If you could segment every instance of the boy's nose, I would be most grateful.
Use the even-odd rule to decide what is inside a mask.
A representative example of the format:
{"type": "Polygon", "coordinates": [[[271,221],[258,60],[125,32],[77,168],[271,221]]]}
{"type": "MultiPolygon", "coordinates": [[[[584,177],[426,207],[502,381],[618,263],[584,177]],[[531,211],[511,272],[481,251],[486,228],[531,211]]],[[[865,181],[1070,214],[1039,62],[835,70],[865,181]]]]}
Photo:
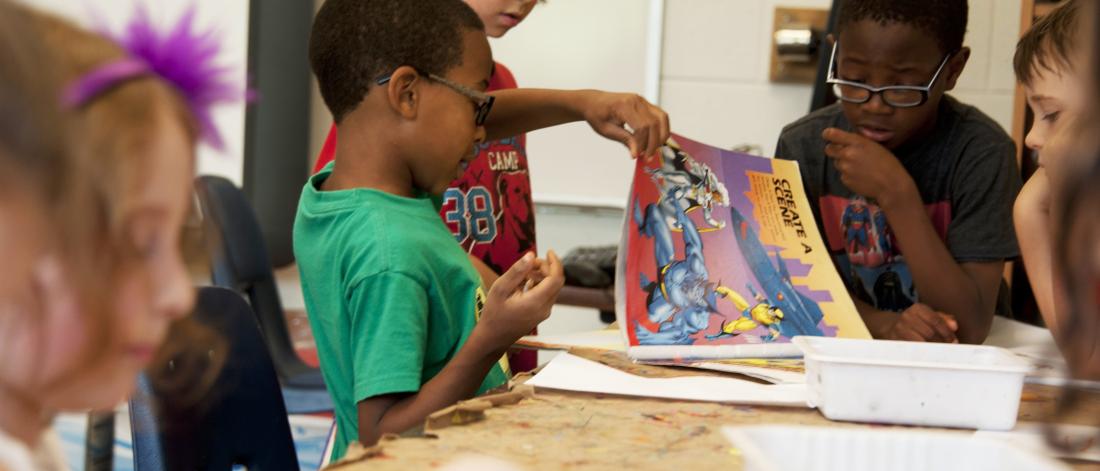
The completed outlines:
{"type": "Polygon", "coordinates": [[[1032,128],[1025,137],[1025,146],[1032,150],[1038,151],[1042,148],[1045,141],[1043,134],[1040,130],[1036,129],[1040,126],[1033,126],[1032,128]]]}
{"type": "Polygon", "coordinates": [[[889,114],[893,112],[893,107],[886,103],[882,97],[882,95],[877,93],[872,95],[869,100],[861,105],[863,111],[873,114],[889,114]]]}

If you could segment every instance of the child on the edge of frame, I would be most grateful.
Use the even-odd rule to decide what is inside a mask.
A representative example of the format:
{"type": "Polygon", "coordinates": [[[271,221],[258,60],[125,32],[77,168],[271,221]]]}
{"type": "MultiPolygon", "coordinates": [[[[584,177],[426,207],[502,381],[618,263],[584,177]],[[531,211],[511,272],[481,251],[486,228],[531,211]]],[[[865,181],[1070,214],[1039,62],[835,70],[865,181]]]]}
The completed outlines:
{"type": "Polygon", "coordinates": [[[305,184],[295,222],[294,247],[322,371],[336,408],[337,435],[332,458],[339,459],[353,441],[372,445],[382,434],[401,431],[420,423],[430,412],[507,383],[508,369],[504,352],[546,317],[565,279],[559,259],[551,252],[545,261],[527,253],[485,291],[482,278],[442,222],[429,195],[442,193],[465,169],[477,144],[587,117],[593,127],[620,138],[640,153],[654,153],[669,135],[665,113],[643,101],[595,91],[505,90],[486,95],[493,63],[482,20],[461,0],[328,0],[317,14],[310,43],[310,60],[324,99],[339,129],[335,160],[305,184]]]}
{"type": "Polygon", "coordinates": [[[977,109],[946,95],[956,84],[972,51],[963,45],[968,18],[967,0],[848,0],[840,9],[828,80],[840,102],[809,115],[783,128],[777,147],[777,157],[799,161],[810,201],[838,268],[849,287],[860,314],[875,338],[920,341],[979,343],[988,335],[1001,286],[1004,261],[1018,255],[1011,219],[1012,203],[1020,186],[1013,140],[993,121],[977,109]]]}
{"type": "Polygon", "coordinates": [[[1014,59],[1015,76],[1024,89],[1028,105],[1034,116],[1034,121],[1026,136],[1025,145],[1037,154],[1038,168],[1025,184],[1015,202],[1014,219],[1025,269],[1042,317],[1056,339],[1061,342],[1065,335],[1065,318],[1066,302],[1058,271],[1053,269],[1054,248],[1052,244],[1055,236],[1050,215],[1051,181],[1050,173],[1064,173],[1068,138],[1085,108],[1090,69],[1087,64],[1090,36],[1086,33],[1089,20],[1081,15],[1082,7],[1080,0],[1069,0],[1052,12],[1037,21],[1018,42],[1014,59]]]}
{"type": "Polygon", "coordinates": [[[1065,173],[1064,178],[1052,178],[1050,209],[1051,222],[1059,225],[1052,232],[1052,239],[1058,242],[1053,248],[1053,270],[1066,282],[1059,290],[1059,320],[1063,328],[1056,338],[1073,378],[1100,382],[1100,216],[1100,188],[1095,184],[1100,177],[1100,149],[1096,137],[1100,125],[1094,114],[1078,120],[1072,128],[1055,134],[1049,145],[1065,148],[1078,161],[1073,164],[1075,171],[1065,173]]]}
{"type": "Polygon", "coordinates": [[[1100,240],[1099,193],[1095,184],[1100,174],[1100,130],[1098,91],[1096,3],[1070,0],[1035,24],[1019,43],[1016,56],[1017,77],[1025,86],[1029,104],[1035,114],[1035,122],[1027,137],[1029,146],[1038,152],[1039,168],[1022,190],[1015,209],[1026,269],[1040,308],[1074,377],[1100,382],[1100,240]],[[1028,228],[1027,221],[1033,221],[1037,226],[1028,228]]]}
{"type": "Polygon", "coordinates": [[[217,139],[208,119],[209,105],[245,95],[221,77],[223,69],[208,62],[218,37],[193,31],[192,15],[181,18],[168,35],[150,25],[148,16],[138,13],[123,37],[109,39],[79,28],[58,17],[0,1],[0,116],[0,149],[5,165],[4,199],[21,192],[44,195],[44,204],[27,207],[28,211],[9,213],[15,207],[4,204],[5,222],[20,222],[14,236],[3,230],[5,270],[0,299],[0,383],[0,469],[15,471],[65,468],[54,435],[49,432],[50,419],[60,411],[112,410],[133,392],[138,373],[159,355],[171,353],[166,336],[192,309],[195,294],[178,243],[190,202],[195,146],[200,136],[217,139]],[[7,80],[24,74],[22,83],[7,80]],[[172,58],[172,65],[157,59],[172,58]]]}
{"type": "MultiPolygon", "coordinates": [[[[488,286],[526,253],[537,252],[535,214],[532,196],[525,135],[518,133],[480,143],[475,151],[478,155],[470,161],[464,174],[455,180],[437,198],[440,216],[480,273],[488,286]]],[[[541,0],[465,0],[483,22],[487,37],[500,38],[525,20],[541,0]]],[[[488,92],[518,88],[517,82],[511,71],[501,63],[494,61],[488,92]]],[[[528,371],[536,367],[537,351],[517,349],[508,354],[514,372],[528,371]]],[[[338,134],[335,124],[330,131],[314,168],[315,174],[334,159],[338,134]]],[[[628,93],[605,96],[620,101],[616,108],[623,109],[633,106],[648,108],[648,104],[628,93]]],[[[624,135],[612,126],[595,127],[605,137],[622,140],[624,135]]],[[[628,144],[635,156],[645,152],[646,144],[628,144]]]]}
{"type": "Polygon", "coordinates": [[[31,353],[48,345],[20,346],[20,339],[28,339],[26,326],[60,317],[53,314],[56,303],[35,307],[46,300],[59,300],[58,291],[69,291],[57,275],[56,254],[60,241],[51,240],[61,226],[54,216],[65,198],[58,194],[71,173],[72,154],[68,145],[69,131],[57,102],[58,81],[52,61],[41,59],[47,50],[28,23],[26,12],[18,10],[5,0],[0,0],[0,115],[17,118],[0,120],[0,178],[4,192],[0,192],[0,254],[6,264],[0,275],[0,354],[6,359],[0,367],[0,469],[7,471],[34,470],[40,465],[61,467],[64,463],[58,439],[45,422],[46,410],[59,408],[51,397],[60,395],[39,384],[29,372],[36,371],[53,382],[63,373],[54,368],[46,369],[31,353]],[[37,292],[54,295],[43,299],[31,294],[37,292]]]}

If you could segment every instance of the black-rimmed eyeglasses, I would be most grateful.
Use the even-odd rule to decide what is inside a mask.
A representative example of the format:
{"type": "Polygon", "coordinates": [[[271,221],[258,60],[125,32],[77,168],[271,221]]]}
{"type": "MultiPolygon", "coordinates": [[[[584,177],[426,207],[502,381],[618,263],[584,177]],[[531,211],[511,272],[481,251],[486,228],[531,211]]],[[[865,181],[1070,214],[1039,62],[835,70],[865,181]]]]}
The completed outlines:
{"type": "MultiPolygon", "coordinates": [[[[447,87],[471,100],[474,104],[476,126],[483,126],[495,101],[495,97],[472,89],[437,75],[429,73],[423,73],[418,70],[418,73],[432,81],[436,82],[447,87]]],[[[391,80],[392,74],[379,78],[375,81],[379,85],[384,85],[391,80]]]]}
{"type": "Polygon", "coordinates": [[[833,91],[836,97],[843,101],[856,104],[867,103],[874,95],[879,94],[885,103],[896,108],[909,108],[921,106],[927,101],[929,93],[951,57],[950,53],[946,55],[933,76],[926,86],[914,86],[900,85],[877,87],[873,87],[863,83],[844,80],[837,77],[837,65],[836,60],[839,40],[834,45],[832,50],[826,83],[832,85],[833,91]]]}

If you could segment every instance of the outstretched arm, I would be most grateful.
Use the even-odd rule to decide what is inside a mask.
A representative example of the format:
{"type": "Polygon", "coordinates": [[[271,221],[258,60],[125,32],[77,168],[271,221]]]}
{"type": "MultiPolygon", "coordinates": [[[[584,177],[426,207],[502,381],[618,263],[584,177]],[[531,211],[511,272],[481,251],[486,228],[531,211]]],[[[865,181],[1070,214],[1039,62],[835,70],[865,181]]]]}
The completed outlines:
{"type": "Polygon", "coordinates": [[[635,158],[655,154],[670,136],[669,118],[664,111],[635,94],[613,93],[594,90],[580,90],[574,91],[520,88],[493,92],[496,102],[487,119],[485,126],[489,140],[496,140],[562,124],[579,121],[587,121],[594,131],[603,137],[623,143],[635,158]]]}

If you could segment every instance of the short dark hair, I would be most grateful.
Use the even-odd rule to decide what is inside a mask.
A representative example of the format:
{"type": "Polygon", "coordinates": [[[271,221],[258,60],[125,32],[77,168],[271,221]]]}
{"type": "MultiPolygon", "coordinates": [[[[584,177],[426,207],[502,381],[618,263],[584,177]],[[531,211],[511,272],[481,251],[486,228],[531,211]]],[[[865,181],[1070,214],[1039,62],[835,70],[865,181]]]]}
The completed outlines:
{"type": "Polygon", "coordinates": [[[894,23],[909,25],[932,35],[944,53],[954,53],[959,51],[962,47],[968,21],[968,0],[844,0],[837,19],[837,34],[843,32],[846,27],[859,21],[870,20],[881,24],[894,23]]]}
{"type": "Polygon", "coordinates": [[[1070,69],[1072,65],[1070,58],[1077,41],[1079,2],[1075,0],[1067,0],[1064,4],[1040,19],[1023,35],[1017,44],[1013,65],[1017,80],[1028,86],[1040,70],[1053,71],[1057,68],[1070,69]]]}
{"type": "Polygon", "coordinates": [[[411,66],[424,73],[443,75],[452,68],[461,64],[464,51],[462,35],[467,30],[484,31],[484,26],[476,13],[461,0],[327,0],[316,16],[310,38],[309,53],[311,67],[318,80],[322,97],[337,123],[358,106],[376,79],[403,65],[411,66]]]}

